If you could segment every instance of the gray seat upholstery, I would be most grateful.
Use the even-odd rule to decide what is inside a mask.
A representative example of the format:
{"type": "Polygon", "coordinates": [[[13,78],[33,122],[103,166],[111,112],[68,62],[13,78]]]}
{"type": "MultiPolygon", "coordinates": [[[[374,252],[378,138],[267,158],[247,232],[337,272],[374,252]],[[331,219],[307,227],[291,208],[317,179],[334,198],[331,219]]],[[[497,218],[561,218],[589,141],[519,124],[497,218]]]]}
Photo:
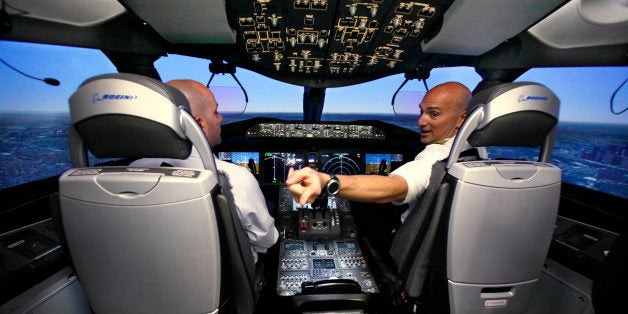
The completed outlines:
{"type": "Polygon", "coordinates": [[[189,105],[184,95],[174,88],[153,79],[133,74],[109,74],[87,79],[70,98],[72,125],[70,129],[70,146],[74,168],[61,175],[59,193],[62,223],[73,265],[90,304],[95,312],[216,313],[228,303],[243,313],[252,313],[256,297],[254,268],[248,241],[242,240],[241,224],[233,223],[234,214],[227,197],[221,194],[219,176],[209,144],[203,132],[189,112],[189,105]],[[87,151],[100,158],[129,158],[156,157],[186,159],[189,155],[193,144],[198,150],[205,169],[117,167],[89,167],[87,151]],[[239,288],[245,292],[234,293],[239,288]]]}
{"type": "Polygon", "coordinates": [[[423,296],[426,280],[430,276],[432,298],[443,301],[435,307],[457,313],[477,313],[482,312],[517,313],[523,310],[538,278],[548,250],[556,217],[560,192],[561,174],[558,168],[549,164],[560,100],[548,89],[537,83],[522,82],[502,84],[480,92],[472,98],[467,109],[468,117],[459,131],[448,159],[434,165],[433,178],[419,207],[414,208],[397,233],[390,253],[408,296],[417,298],[423,296]],[[465,161],[459,158],[465,141],[474,147],[506,146],[541,147],[538,161],[507,160],[485,160],[465,161]]]}

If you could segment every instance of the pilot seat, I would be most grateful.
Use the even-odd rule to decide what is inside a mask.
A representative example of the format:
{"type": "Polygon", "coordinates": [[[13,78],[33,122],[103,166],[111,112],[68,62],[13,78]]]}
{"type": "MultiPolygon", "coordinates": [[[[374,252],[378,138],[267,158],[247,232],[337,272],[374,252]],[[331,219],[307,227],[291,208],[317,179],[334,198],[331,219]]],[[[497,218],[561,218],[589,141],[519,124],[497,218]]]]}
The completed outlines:
{"type": "Polygon", "coordinates": [[[468,116],[457,135],[448,159],[435,164],[431,181],[427,190],[397,232],[389,253],[393,263],[388,270],[397,280],[388,280],[399,304],[404,304],[415,312],[417,308],[428,309],[435,313],[519,313],[523,312],[539,278],[550,244],[558,208],[561,182],[561,170],[549,163],[558,119],[559,99],[544,85],[527,82],[517,82],[498,85],[479,92],[471,100],[467,109],[468,116]],[[507,146],[522,147],[540,147],[539,157],[534,161],[507,159],[488,160],[460,158],[465,141],[473,147],[507,146]]]}
{"type": "Polygon", "coordinates": [[[248,241],[235,213],[226,196],[222,194],[220,180],[209,144],[203,132],[190,113],[187,99],[180,91],[157,80],[139,75],[120,73],[102,75],[86,80],[70,98],[72,124],[69,131],[70,148],[74,167],[63,174],[59,181],[59,197],[62,225],[73,266],[93,311],[99,313],[210,313],[225,312],[252,313],[257,296],[255,271],[248,241]],[[87,151],[99,158],[125,158],[134,159],[146,157],[185,159],[190,155],[192,144],[198,150],[205,169],[153,168],[118,166],[90,166],[87,151]]]}

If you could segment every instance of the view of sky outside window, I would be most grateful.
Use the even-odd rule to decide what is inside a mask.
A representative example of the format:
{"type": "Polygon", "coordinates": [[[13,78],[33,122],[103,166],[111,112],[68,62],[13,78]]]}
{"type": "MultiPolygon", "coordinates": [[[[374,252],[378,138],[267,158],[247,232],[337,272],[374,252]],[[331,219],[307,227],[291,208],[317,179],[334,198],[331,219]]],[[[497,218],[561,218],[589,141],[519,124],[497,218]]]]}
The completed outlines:
{"type": "MultiPolygon", "coordinates": [[[[0,144],[0,189],[60,174],[71,167],[67,150],[68,98],[85,79],[99,74],[116,72],[115,66],[99,51],[89,49],[0,41],[0,58],[22,72],[40,78],[52,77],[62,82],[55,87],[22,75],[0,63],[0,131],[1,135],[0,144]]],[[[564,68],[532,69],[522,75],[517,81],[530,81],[542,83],[551,89],[561,100],[558,134],[552,162],[562,168],[564,181],[580,185],[623,197],[628,197],[628,119],[626,114],[612,114],[610,107],[610,99],[614,92],[628,77],[627,67],[614,67],[592,68],[564,68]]],[[[334,119],[347,114],[350,119],[377,119],[417,130],[416,119],[399,120],[394,118],[391,103],[392,96],[404,79],[403,73],[374,81],[353,86],[327,89],[323,119],[334,119]]],[[[238,67],[236,75],[248,94],[249,100],[244,115],[226,118],[223,123],[259,116],[302,119],[303,87],[279,82],[238,67]]],[[[207,60],[173,55],[158,60],[155,64],[163,81],[182,78],[194,79],[206,84],[210,77],[207,60]]],[[[471,67],[433,69],[427,82],[428,88],[447,81],[458,81],[473,89],[481,78],[471,67]]],[[[496,154],[507,154],[510,158],[533,159],[538,155],[538,149],[508,150],[492,151],[496,154]]],[[[239,86],[231,76],[217,74],[209,86],[239,86]]],[[[403,91],[426,92],[423,83],[415,80],[404,85],[403,91]]],[[[613,109],[620,112],[628,106],[624,92],[613,109]]]]}

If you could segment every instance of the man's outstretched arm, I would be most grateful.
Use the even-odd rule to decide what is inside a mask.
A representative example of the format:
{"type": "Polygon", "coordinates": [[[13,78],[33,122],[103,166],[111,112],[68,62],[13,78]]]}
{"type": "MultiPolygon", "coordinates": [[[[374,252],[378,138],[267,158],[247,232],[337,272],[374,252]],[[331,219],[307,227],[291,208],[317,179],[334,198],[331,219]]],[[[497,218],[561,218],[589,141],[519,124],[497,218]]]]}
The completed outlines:
{"type": "MultiPolygon", "coordinates": [[[[377,203],[384,203],[404,200],[408,190],[408,186],[406,180],[400,176],[394,175],[385,176],[369,175],[337,175],[340,185],[338,196],[355,201],[377,203]]],[[[324,186],[330,178],[329,174],[319,172],[311,168],[307,167],[299,170],[290,169],[286,183],[295,200],[302,205],[306,203],[312,203],[324,188],[324,186]]]]}

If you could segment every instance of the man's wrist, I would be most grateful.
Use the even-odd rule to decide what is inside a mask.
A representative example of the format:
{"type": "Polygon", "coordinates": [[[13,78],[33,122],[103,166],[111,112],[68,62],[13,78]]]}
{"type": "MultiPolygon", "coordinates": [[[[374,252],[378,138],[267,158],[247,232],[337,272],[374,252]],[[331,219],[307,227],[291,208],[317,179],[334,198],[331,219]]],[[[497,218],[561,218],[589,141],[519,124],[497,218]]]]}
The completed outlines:
{"type": "Polygon", "coordinates": [[[326,192],[326,188],[325,190],[326,184],[331,178],[331,175],[321,172],[320,179],[321,179],[320,183],[321,187],[321,194],[325,194],[326,192]]]}

